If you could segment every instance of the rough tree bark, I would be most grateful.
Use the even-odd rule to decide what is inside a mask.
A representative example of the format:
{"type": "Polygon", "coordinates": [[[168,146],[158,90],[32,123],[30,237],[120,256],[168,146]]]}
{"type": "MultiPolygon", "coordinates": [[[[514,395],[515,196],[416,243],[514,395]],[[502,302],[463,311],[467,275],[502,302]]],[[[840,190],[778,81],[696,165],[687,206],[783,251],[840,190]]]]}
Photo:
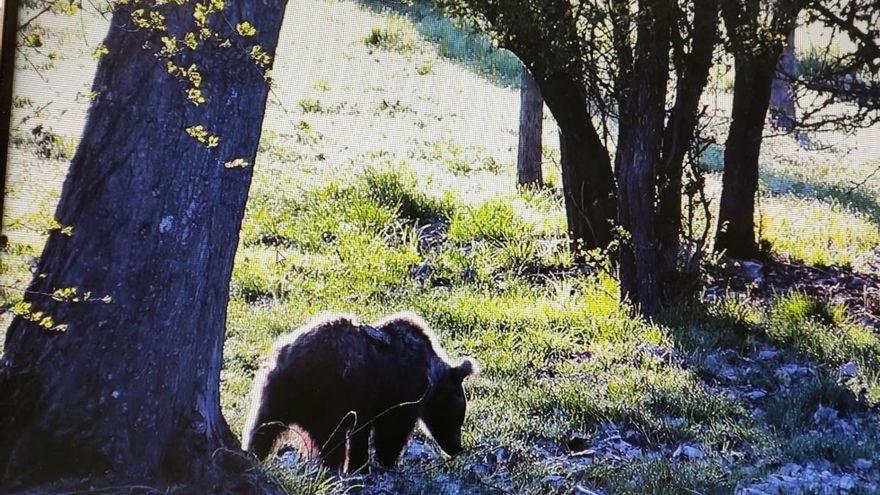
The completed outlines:
{"type": "Polygon", "coordinates": [[[579,79],[557,72],[548,77],[536,76],[542,94],[559,127],[563,189],[569,234],[576,259],[582,259],[581,249],[606,248],[611,240],[612,225],[617,214],[616,189],[609,155],[591,120],[585,89],[579,79]]]}
{"type": "Polygon", "coordinates": [[[667,86],[672,5],[670,0],[645,0],[640,3],[636,21],[637,37],[632,75],[626,89],[626,105],[621,113],[617,162],[620,225],[629,235],[621,241],[620,258],[621,298],[631,300],[644,315],[656,315],[662,308],[661,277],[655,207],[656,170],[661,154],[666,90],[667,86]]]}
{"type": "Polygon", "coordinates": [[[542,186],[543,182],[541,163],[542,159],[542,134],[543,100],[540,89],[528,70],[524,65],[521,74],[521,101],[519,123],[519,135],[517,165],[517,177],[519,186],[533,185],[542,186]]]}
{"type": "Polygon", "coordinates": [[[714,249],[719,252],[723,251],[733,258],[748,259],[759,255],[754,226],[755,198],[758,182],[759,158],[764,126],[770,102],[771,86],[776,74],[777,63],[784,46],[779,37],[786,38],[791,31],[802,5],[802,0],[781,0],[773,6],[772,20],[769,29],[760,27],[758,19],[761,7],[759,0],[750,0],[741,3],[736,0],[722,0],[722,14],[734,54],[735,74],[732,118],[725,147],[721,201],[714,249]]]}
{"type": "Polygon", "coordinates": [[[700,99],[707,82],[712,63],[712,57],[718,38],[718,0],[704,0],[695,3],[692,25],[688,42],[690,50],[684,54],[686,40],[678,39],[673,41],[677,78],[675,102],[666,124],[663,137],[662,157],[658,166],[657,232],[660,248],[661,271],[666,279],[677,270],[677,262],[680,250],[680,239],[682,228],[682,176],[684,159],[690,147],[698,121],[700,99]]]}
{"type": "Polygon", "coordinates": [[[0,489],[5,492],[73,476],[90,485],[140,483],[158,487],[186,483],[193,493],[260,493],[280,491],[258,476],[241,474],[252,465],[236,456],[240,445],[222,416],[219,404],[219,382],[230,276],[268,92],[264,74],[276,46],[286,0],[227,0],[221,12],[207,12],[204,26],[215,34],[193,50],[183,45],[186,32],[199,32],[193,3],[118,5],[103,45],[109,50],[99,63],[93,86],[96,96],[55,212],[58,223],[73,230],[51,232],[25,299],[31,304],[30,317],[40,310],[68,329],[50,332],[24,317],[16,317],[7,332],[4,356],[0,362],[0,489]],[[234,26],[248,20],[257,30],[239,36],[234,26]],[[199,89],[207,101],[195,106],[193,89],[199,89]],[[70,292],[55,292],[71,288],[85,302],[74,302],[70,292]],[[180,39],[173,50],[162,36],[180,39]],[[168,61],[186,73],[171,71],[168,61]],[[108,303],[96,301],[105,295],[113,299],[108,303]]]}
{"type": "Polygon", "coordinates": [[[771,85],[779,52],[758,55],[737,57],[735,64],[734,98],[731,123],[725,147],[721,199],[715,245],[715,251],[725,251],[731,257],[744,259],[757,257],[759,253],[755,237],[754,218],[754,200],[757,190],[759,171],[758,163],[764,127],[769,105],[771,85]]]}

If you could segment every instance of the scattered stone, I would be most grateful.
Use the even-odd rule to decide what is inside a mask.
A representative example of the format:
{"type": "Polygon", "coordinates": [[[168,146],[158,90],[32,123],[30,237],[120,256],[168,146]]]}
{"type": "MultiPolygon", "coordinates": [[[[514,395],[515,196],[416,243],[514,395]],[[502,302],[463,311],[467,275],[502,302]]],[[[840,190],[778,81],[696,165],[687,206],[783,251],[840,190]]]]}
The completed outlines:
{"type": "Polygon", "coordinates": [[[445,242],[448,225],[442,221],[438,221],[424,225],[418,229],[418,240],[420,249],[425,251],[440,245],[445,242]]]}
{"type": "Polygon", "coordinates": [[[756,359],[760,361],[767,361],[774,360],[781,354],[777,351],[769,349],[765,349],[758,353],[756,359]]]}
{"type": "Polygon", "coordinates": [[[855,377],[858,373],[858,367],[856,363],[852,361],[840,365],[839,369],[839,373],[842,378],[851,378],[855,377]]]}
{"type": "Polygon", "coordinates": [[[666,363],[671,363],[679,361],[680,358],[674,349],[656,344],[648,343],[644,343],[637,346],[634,351],[634,357],[638,360],[650,358],[666,363]]]}
{"type": "Polygon", "coordinates": [[[575,486],[575,494],[582,495],[601,495],[601,492],[595,490],[584,486],[580,484],[575,486]]]}
{"type": "Polygon", "coordinates": [[[745,393],[745,397],[752,400],[758,400],[763,398],[766,397],[767,393],[763,390],[756,390],[746,394],[745,393]]]}
{"type": "Polygon", "coordinates": [[[839,479],[838,486],[843,490],[848,491],[855,487],[855,482],[852,477],[848,475],[844,475],[839,479]]]}
{"type": "Polygon", "coordinates": [[[739,275],[748,282],[751,283],[760,285],[763,281],[763,276],[764,264],[754,260],[748,260],[744,261],[739,261],[738,274],[739,275]]]}
{"type": "Polygon", "coordinates": [[[471,267],[466,267],[468,268],[463,269],[461,273],[461,277],[464,282],[470,283],[475,281],[477,277],[477,273],[475,269],[471,267]]]}
{"type": "Polygon", "coordinates": [[[563,488],[566,478],[560,475],[547,475],[541,479],[541,484],[551,489],[555,492],[559,491],[563,488]]]}
{"type": "Polygon", "coordinates": [[[430,276],[433,271],[433,269],[429,261],[426,260],[421,263],[410,266],[409,271],[411,277],[415,280],[422,284],[424,284],[430,276]]]}
{"type": "Polygon", "coordinates": [[[813,415],[813,423],[822,427],[832,427],[837,423],[838,415],[838,410],[820,405],[813,415]]]}
{"type": "Polygon", "coordinates": [[[877,473],[864,473],[857,475],[836,470],[829,461],[823,459],[808,463],[805,466],[791,463],[783,466],[776,472],[771,474],[747,487],[740,488],[736,493],[740,495],[755,495],[778,494],[782,495],[795,494],[835,495],[856,490],[860,493],[876,493],[877,483],[877,473]]]}
{"type": "Polygon", "coordinates": [[[863,471],[872,469],[874,463],[870,460],[862,458],[857,458],[853,463],[853,467],[858,470],[862,470],[863,471]]]}
{"type": "Polygon", "coordinates": [[[672,455],[673,459],[674,458],[684,457],[690,459],[701,459],[705,458],[705,453],[701,449],[685,444],[680,444],[672,455]]]}
{"type": "Polygon", "coordinates": [[[404,458],[408,460],[419,462],[431,462],[440,459],[440,456],[435,449],[421,438],[414,436],[409,443],[404,453],[404,458]]]}

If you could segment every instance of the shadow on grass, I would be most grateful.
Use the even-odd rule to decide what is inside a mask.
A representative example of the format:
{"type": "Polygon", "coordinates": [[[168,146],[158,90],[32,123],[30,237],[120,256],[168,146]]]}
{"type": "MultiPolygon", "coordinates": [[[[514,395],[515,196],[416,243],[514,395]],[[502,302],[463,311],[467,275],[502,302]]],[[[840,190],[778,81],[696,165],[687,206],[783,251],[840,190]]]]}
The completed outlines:
{"type": "Polygon", "coordinates": [[[384,13],[393,12],[409,19],[419,34],[434,45],[441,56],[460,64],[476,74],[484,77],[492,83],[503,87],[518,88],[520,83],[521,64],[517,57],[508,51],[495,47],[489,38],[477,32],[465,23],[448,18],[435,6],[425,1],[415,1],[410,4],[392,0],[357,0],[357,3],[375,13],[384,13]]]}

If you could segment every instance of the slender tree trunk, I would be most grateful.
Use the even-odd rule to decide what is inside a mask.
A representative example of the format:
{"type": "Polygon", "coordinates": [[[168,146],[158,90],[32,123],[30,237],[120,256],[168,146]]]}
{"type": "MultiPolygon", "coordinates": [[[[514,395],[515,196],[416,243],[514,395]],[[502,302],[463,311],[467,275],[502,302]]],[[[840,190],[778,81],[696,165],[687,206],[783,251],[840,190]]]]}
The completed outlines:
{"type": "Polygon", "coordinates": [[[803,0],[780,0],[771,6],[769,31],[761,27],[762,4],[756,0],[743,2],[736,0],[721,0],[721,10],[727,32],[731,39],[730,45],[735,59],[735,75],[732,117],[725,149],[721,201],[714,249],[719,252],[723,251],[733,258],[752,258],[759,255],[754,229],[754,205],[758,182],[760,149],[770,101],[772,85],[784,44],[776,40],[781,36],[790,36],[799,12],[807,3],[803,0]]]}
{"type": "Polygon", "coordinates": [[[778,130],[788,133],[793,131],[797,120],[793,89],[790,79],[797,76],[797,62],[794,50],[794,29],[788,35],[786,46],[779,59],[776,74],[771,87],[770,109],[771,121],[778,130]]]}
{"type": "Polygon", "coordinates": [[[661,269],[664,274],[673,274],[676,270],[680,247],[680,239],[682,227],[682,176],[684,159],[691,145],[698,120],[700,99],[707,83],[714,50],[718,37],[718,0],[705,0],[696,3],[691,35],[690,50],[687,55],[682,54],[677,66],[678,78],[676,89],[675,102],[664,131],[662,156],[658,170],[658,238],[660,245],[660,255],[661,269]]]}
{"type": "Polygon", "coordinates": [[[575,78],[559,73],[547,78],[537,78],[542,94],[559,127],[560,135],[562,179],[568,228],[576,259],[582,259],[581,250],[607,247],[611,239],[611,229],[617,213],[615,184],[609,156],[591,120],[584,88],[575,78]]]}
{"type": "Polygon", "coordinates": [[[542,158],[542,136],[543,100],[540,89],[527,68],[523,66],[521,76],[521,100],[519,124],[519,138],[517,164],[518,184],[522,186],[527,185],[543,186],[543,181],[541,164],[542,158]]]}
{"type": "Polygon", "coordinates": [[[657,214],[654,208],[656,185],[656,170],[661,154],[665,101],[668,71],[671,12],[672,6],[668,0],[647,0],[640,2],[637,23],[637,44],[632,76],[627,88],[627,101],[621,117],[617,168],[619,192],[619,210],[620,226],[630,234],[621,244],[620,259],[621,297],[633,302],[644,315],[655,315],[662,309],[660,249],[656,223],[657,214]]]}
{"type": "Polygon", "coordinates": [[[104,44],[108,51],[99,64],[92,89],[97,95],[66,179],[56,214],[57,222],[73,231],[55,230],[48,238],[34,279],[25,295],[31,317],[40,310],[67,331],[50,331],[19,315],[9,327],[0,368],[0,492],[70,477],[94,486],[104,483],[190,484],[192,493],[250,493],[279,491],[243,470],[253,467],[235,455],[240,446],[220,412],[219,384],[229,282],[268,90],[263,71],[270,62],[259,54],[275,52],[285,0],[226,0],[223,12],[208,13],[205,26],[219,37],[201,41],[194,51],[182,44],[163,56],[163,36],[197,31],[193,3],[118,5],[104,44]],[[233,26],[246,21],[256,28],[255,36],[239,36],[233,26]],[[195,106],[191,89],[199,89],[207,101],[195,106]],[[87,302],[75,302],[70,291],[87,302]],[[169,64],[186,70],[184,76],[169,64]]]}
{"type": "Polygon", "coordinates": [[[770,99],[771,87],[779,54],[779,50],[771,50],[757,55],[744,55],[736,57],[732,119],[725,148],[721,199],[715,245],[715,251],[725,251],[731,257],[744,259],[757,257],[759,253],[754,230],[755,199],[759,174],[759,160],[764,124],[766,120],[770,99]]]}

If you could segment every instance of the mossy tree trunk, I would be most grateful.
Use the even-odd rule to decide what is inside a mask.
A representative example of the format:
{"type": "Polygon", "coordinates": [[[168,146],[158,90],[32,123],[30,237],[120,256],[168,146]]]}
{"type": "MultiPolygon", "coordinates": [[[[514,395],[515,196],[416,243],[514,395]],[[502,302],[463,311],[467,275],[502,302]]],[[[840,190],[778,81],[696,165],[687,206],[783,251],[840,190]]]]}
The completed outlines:
{"type": "Polygon", "coordinates": [[[219,384],[229,282],[269,88],[265,78],[278,38],[286,0],[215,0],[212,4],[143,2],[116,7],[94,81],[94,100],[55,213],[61,227],[50,234],[23,306],[8,330],[0,370],[0,488],[5,492],[66,478],[85,479],[88,485],[138,483],[154,486],[187,484],[200,493],[274,493],[278,489],[260,478],[230,480],[250,466],[235,455],[240,446],[219,410],[219,384]],[[47,316],[67,329],[51,331],[30,320],[47,316]]]}

